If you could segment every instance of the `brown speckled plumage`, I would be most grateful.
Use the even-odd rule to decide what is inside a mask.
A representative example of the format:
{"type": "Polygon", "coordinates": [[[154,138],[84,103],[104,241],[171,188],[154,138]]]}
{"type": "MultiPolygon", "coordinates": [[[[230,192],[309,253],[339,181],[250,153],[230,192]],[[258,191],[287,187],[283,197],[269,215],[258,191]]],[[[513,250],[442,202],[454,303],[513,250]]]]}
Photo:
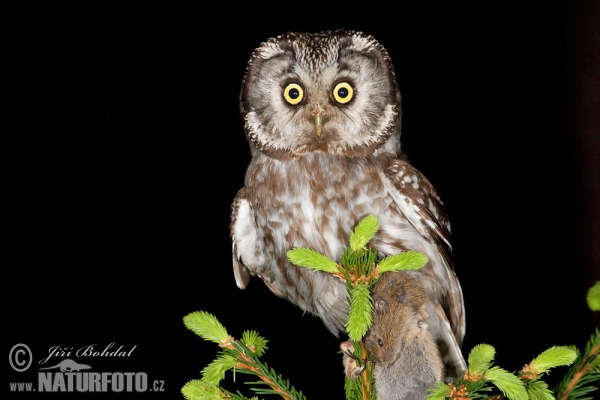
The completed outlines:
{"type": "Polygon", "coordinates": [[[328,31],[319,33],[288,33],[268,40],[259,46],[251,56],[242,85],[240,108],[252,157],[244,182],[232,205],[231,230],[234,271],[237,284],[243,290],[252,276],[259,276],[275,294],[320,317],[331,332],[337,335],[344,330],[348,309],[345,286],[331,275],[294,266],[287,259],[287,251],[296,247],[308,247],[337,260],[348,243],[348,234],[364,216],[372,213],[379,219],[380,229],[370,244],[384,255],[391,255],[407,249],[417,250],[427,255],[430,261],[426,267],[411,273],[423,285],[428,297],[429,326],[433,335],[447,352],[443,361],[460,369],[465,367],[460,347],[465,331],[464,308],[461,288],[453,269],[450,242],[450,227],[442,202],[428,180],[409,163],[400,146],[401,100],[391,61],[385,49],[373,37],[354,31],[328,31]],[[347,88],[335,92],[341,82],[347,88]],[[291,84],[296,88],[284,96],[291,84]]]}

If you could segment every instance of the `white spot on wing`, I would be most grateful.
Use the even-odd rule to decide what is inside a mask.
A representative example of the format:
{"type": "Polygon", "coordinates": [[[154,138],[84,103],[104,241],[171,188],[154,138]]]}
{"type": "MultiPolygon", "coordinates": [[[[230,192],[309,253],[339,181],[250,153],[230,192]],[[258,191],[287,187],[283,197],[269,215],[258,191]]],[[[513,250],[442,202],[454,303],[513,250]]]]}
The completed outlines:
{"type": "Polygon", "coordinates": [[[233,237],[236,246],[237,252],[236,256],[241,259],[244,264],[250,269],[253,267],[262,263],[262,253],[257,254],[257,242],[258,234],[254,222],[253,213],[249,203],[246,199],[240,201],[233,227],[233,237]]]}

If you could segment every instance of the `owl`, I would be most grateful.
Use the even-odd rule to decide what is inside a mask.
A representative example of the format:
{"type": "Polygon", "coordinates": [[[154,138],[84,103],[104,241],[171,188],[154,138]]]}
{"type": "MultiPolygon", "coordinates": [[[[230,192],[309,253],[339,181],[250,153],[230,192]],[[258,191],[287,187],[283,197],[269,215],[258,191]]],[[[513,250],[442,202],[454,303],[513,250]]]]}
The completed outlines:
{"type": "Polygon", "coordinates": [[[428,257],[428,263],[421,270],[411,272],[427,292],[427,324],[438,345],[450,376],[458,374],[467,367],[460,349],[466,328],[462,289],[455,273],[451,256],[450,225],[442,201],[427,178],[412,165],[401,147],[401,98],[393,64],[386,49],[373,37],[362,32],[349,30],[332,30],[320,32],[291,32],[266,40],[251,54],[242,83],[240,98],[240,110],[251,155],[243,184],[232,203],[230,231],[232,246],[234,278],[239,288],[246,288],[251,277],[259,277],[274,294],[286,299],[303,310],[319,317],[330,332],[337,336],[344,332],[349,308],[345,284],[331,274],[299,267],[290,263],[286,253],[293,248],[308,247],[338,261],[348,242],[349,234],[361,219],[371,213],[378,218],[380,228],[369,244],[383,257],[407,250],[419,251],[428,257]]]}

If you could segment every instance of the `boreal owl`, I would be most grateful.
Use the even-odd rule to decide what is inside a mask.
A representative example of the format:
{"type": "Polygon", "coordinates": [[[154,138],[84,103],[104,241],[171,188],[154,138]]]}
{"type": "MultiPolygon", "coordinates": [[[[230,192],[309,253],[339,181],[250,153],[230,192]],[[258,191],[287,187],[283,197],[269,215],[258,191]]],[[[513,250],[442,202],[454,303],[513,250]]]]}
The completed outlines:
{"type": "Polygon", "coordinates": [[[442,201],[426,177],[411,164],[401,148],[401,98],[393,64],[386,49],[372,36],[353,30],[333,30],[313,33],[288,33],[266,40],[252,53],[242,83],[240,98],[240,110],[251,155],[243,186],[233,200],[230,230],[232,242],[234,276],[238,287],[245,289],[251,276],[259,276],[274,294],[321,318],[327,328],[337,336],[344,332],[349,308],[345,284],[333,275],[296,266],[290,263],[286,253],[293,248],[308,247],[338,261],[348,242],[349,234],[361,219],[371,213],[378,218],[380,228],[368,245],[378,250],[382,257],[411,249],[424,253],[429,261],[422,269],[411,272],[427,291],[428,326],[438,345],[450,376],[459,374],[466,366],[460,347],[465,333],[465,316],[462,289],[455,273],[451,256],[450,225],[442,201]]]}

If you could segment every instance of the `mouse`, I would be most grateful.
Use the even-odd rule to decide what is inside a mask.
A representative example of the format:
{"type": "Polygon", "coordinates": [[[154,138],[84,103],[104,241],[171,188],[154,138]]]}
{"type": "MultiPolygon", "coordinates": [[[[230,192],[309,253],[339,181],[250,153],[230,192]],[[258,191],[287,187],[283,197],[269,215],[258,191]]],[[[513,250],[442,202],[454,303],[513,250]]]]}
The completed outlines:
{"type": "Polygon", "coordinates": [[[422,284],[407,271],[386,272],[374,285],[371,292],[373,301],[372,323],[363,339],[370,361],[374,362],[373,377],[377,400],[423,400],[431,389],[444,378],[444,367],[438,346],[428,328],[427,294],[422,284]]]}

